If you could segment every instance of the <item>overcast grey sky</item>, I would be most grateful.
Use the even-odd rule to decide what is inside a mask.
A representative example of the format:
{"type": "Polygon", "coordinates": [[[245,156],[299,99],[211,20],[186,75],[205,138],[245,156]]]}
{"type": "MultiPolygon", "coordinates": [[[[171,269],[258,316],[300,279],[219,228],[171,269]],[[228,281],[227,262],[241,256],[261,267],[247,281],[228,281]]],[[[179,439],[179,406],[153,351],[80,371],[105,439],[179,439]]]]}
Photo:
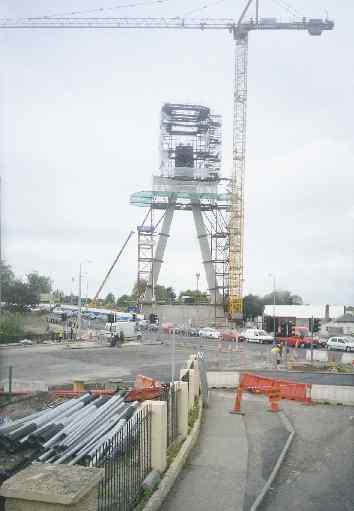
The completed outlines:
{"type": "MultiPolygon", "coordinates": [[[[223,174],[229,177],[231,170],[233,43],[228,32],[108,30],[2,30],[0,34],[1,59],[0,104],[1,169],[4,185],[3,223],[4,227],[4,257],[19,276],[35,270],[53,277],[55,287],[70,292],[81,261],[89,258],[94,262],[87,266],[90,294],[94,293],[128,232],[142,221],[144,210],[129,205],[129,195],[137,190],[150,189],[152,173],[158,173],[159,111],[164,102],[193,102],[208,105],[223,116],[223,174]]],[[[300,32],[254,33],[250,34],[246,196],[245,292],[264,293],[271,290],[270,272],[277,274],[278,285],[303,296],[307,303],[354,303],[354,255],[353,92],[354,88],[353,33],[354,6],[351,0],[290,0],[300,16],[325,17],[327,12],[336,22],[335,30],[316,38],[300,32]]],[[[190,214],[182,212],[175,217],[160,282],[180,290],[195,286],[195,272],[203,272],[190,214]]],[[[129,3],[120,0],[47,0],[2,0],[0,17],[41,16],[129,3]]],[[[182,16],[208,2],[171,0],[160,5],[121,9],[92,14],[110,16],[182,16]]],[[[137,240],[135,235],[103,294],[112,291],[117,295],[130,292],[136,278],[137,240]]],[[[226,0],[214,6],[194,12],[193,17],[237,17],[245,0],[226,0]]],[[[262,0],[262,15],[289,18],[289,13],[281,7],[283,0],[262,0]]]]}

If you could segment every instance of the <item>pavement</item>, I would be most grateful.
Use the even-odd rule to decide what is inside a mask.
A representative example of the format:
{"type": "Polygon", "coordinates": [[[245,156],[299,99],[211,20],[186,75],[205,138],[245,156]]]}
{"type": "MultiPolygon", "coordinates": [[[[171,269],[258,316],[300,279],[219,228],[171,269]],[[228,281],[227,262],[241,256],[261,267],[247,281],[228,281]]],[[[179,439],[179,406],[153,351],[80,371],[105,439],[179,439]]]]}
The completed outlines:
{"type": "MultiPolygon", "coordinates": [[[[249,511],[269,477],[289,436],[278,414],[269,412],[267,398],[244,392],[242,403],[243,416],[229,414],[235,396],[231,392],[214,390],[210,395],[210,406],[205,411],[199,439],[176,483],[162,507],[163,511],[216,511],[249,511]]],[[[281,511],[295,509],[301,511],[354,511],[353,467],[354,407],[320,405],[308,406],[292,401],[281,401],[280,406],[295,428],[295,438],[275,480],[258,511],[281,511]]]]}
{"type": "Polygon", "coordinates": [[[248,447],[244,422],[242,416],[228,414],[233,406],[233,393],[213,391],[210,395],[210,401],[209,406],[205,411],[198,441],[192,453],[163,506],[163,511],[179,511],[183,510],[194,511],[231,511],[243,509],[247,474],[248,447]]]}

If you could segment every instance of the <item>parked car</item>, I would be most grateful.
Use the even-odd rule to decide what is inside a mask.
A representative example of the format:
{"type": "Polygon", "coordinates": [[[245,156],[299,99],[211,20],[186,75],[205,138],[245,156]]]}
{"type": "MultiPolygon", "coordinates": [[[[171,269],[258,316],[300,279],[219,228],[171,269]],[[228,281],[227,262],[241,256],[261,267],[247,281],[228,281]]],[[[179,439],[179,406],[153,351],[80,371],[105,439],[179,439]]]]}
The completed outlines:
{"type": "Polygon", "coordinates": [[[350,351],[354,351],[354,339],[351,337],[332,337],[328,339],[327,344],[327,349],[330,350],[338,350],[350,352],[350,351]]]}
{"type": "Polygon", "coordinates": [[[241,333],[241,337],[245,339],[248,342],[254,342],[262,344],[265,343],[269,343],[269,344],[273,343],[274,339],[274,337],[268,334],[265,330],[253,329],[247,329],[242,332],[241,333]]]}
{"type": "Polygon", "coordinates": [[[328,338],[324,338],[323,337],[319,338],[319,343],[322,348],[327,348],[327,346],[328,338]]]}
{"type": "Polygon", "coordinates": [[[199,336],[202,337],[208,338],[219,339],[220,335],[220,332],[215,329],[207,327],[199,330],[199,336]]]}
{"type": "Polygon", "coordinates": [[[199,336],[199,332],[197,328],[189,328],[186,333],[189,336],[194,336],[192,337],[199,336]]]}

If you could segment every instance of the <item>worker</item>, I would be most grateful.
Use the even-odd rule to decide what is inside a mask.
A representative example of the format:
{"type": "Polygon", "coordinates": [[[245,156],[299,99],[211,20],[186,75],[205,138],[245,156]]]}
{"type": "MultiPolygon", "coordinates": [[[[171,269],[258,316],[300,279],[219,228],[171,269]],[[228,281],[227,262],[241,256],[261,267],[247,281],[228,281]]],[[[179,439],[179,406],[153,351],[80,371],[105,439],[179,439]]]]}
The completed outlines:
{"type": "Polygon", "coordinates": [[[280,350],[278,345],[277,345],[273,347],[271,351],[273,362],[277,369],[280,363],[281,356],[280,354],[280,350]]]}

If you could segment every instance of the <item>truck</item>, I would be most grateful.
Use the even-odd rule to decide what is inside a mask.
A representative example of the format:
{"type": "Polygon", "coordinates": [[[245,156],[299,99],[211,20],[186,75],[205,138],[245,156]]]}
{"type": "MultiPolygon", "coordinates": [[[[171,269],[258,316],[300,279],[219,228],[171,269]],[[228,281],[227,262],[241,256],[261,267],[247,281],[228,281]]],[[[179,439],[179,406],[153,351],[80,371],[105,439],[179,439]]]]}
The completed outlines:
{"type": "Polygon", "coordinates": [[[118,322],[110,323],[106,323],[104,330],[101,331],[101,334],[111,346],[115,346],[124,339],[125,340],[141,340],[141,333],[136,327],[136,323],[129,321],[120,321],[118,322]]]}
{"type": "Polygon", "coordinates": [[[294,329],[294,334],[286,337],[282,336],[276,336],[277,343],[287,344],[288,347],[292,347],[297,348],[297,347],[306,348],[311,348],[311,343],[314,349],[320,347],[320,343],[318,339],[311,337],[308,327],[296,326],[294,329]]]}

